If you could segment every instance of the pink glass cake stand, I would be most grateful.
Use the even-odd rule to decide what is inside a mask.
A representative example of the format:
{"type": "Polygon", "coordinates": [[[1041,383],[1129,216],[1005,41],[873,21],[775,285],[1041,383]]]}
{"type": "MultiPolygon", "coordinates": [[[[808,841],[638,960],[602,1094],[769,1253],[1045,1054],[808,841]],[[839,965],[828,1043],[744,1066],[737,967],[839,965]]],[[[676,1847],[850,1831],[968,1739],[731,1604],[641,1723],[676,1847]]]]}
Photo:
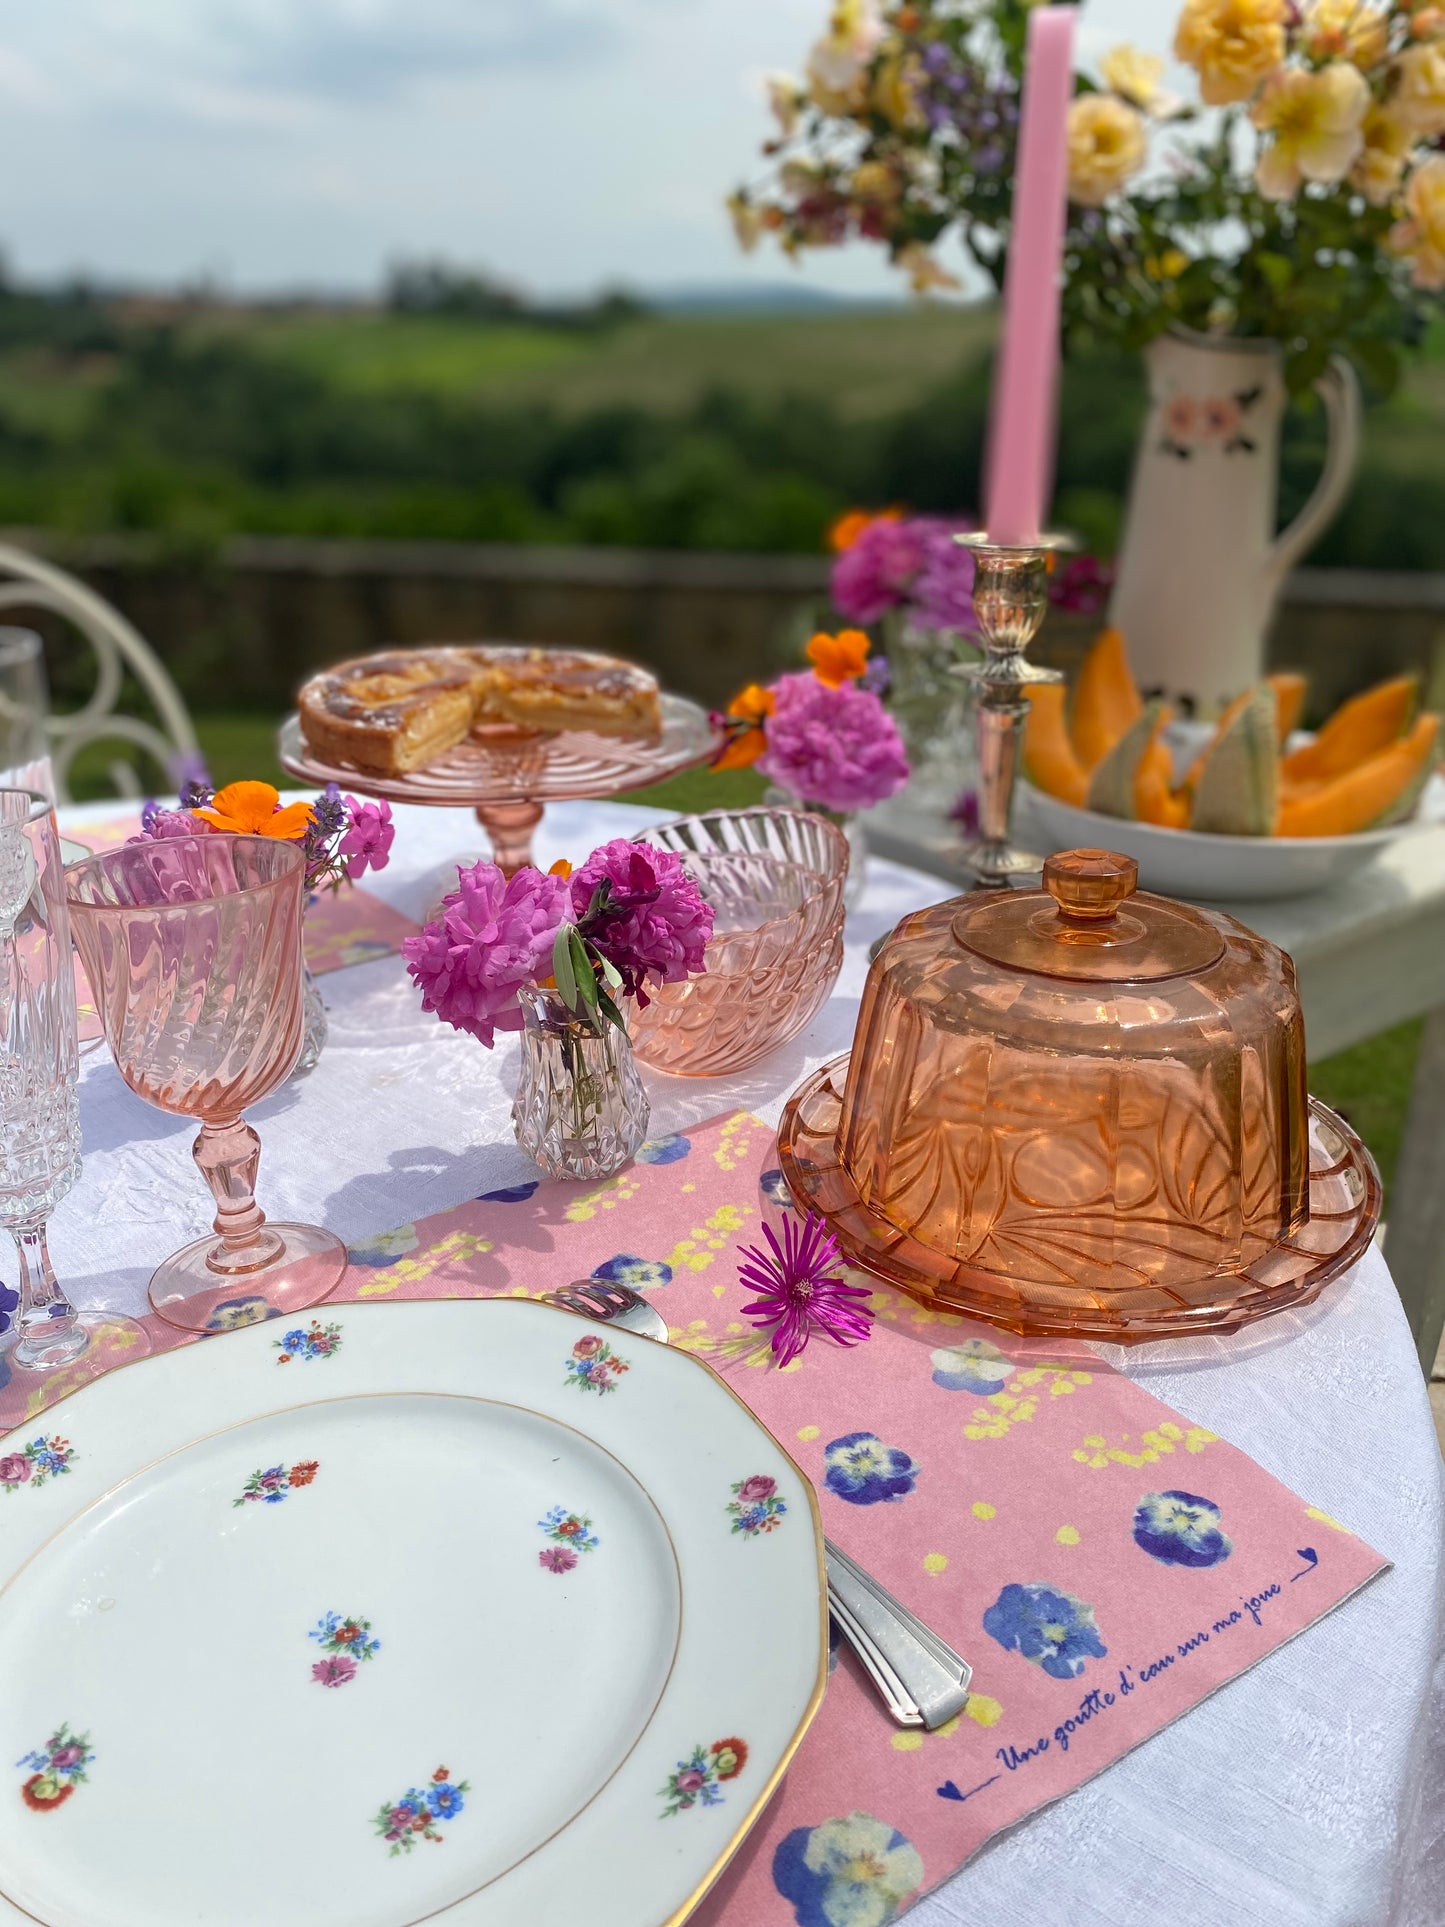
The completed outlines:
{"type": "Polygon", "coordinates": [[[582,731],[543,733],[501,725],[485,726],[425,768],[392,778],[319,759],[306,746],[297,715],[285,720],[278,737],[279,761],[288,773],[316,787],[333,782],[348,790],[393,802],[442,807],[471,806],[489,839],[493,858],[508,876],[532,861],[532,836],[547,801],[601,799],[648,785],[710,760],[723,740],[697,703],[666,693],[661,698],[662,728],[655,738],[614,738],[582,731]]]}

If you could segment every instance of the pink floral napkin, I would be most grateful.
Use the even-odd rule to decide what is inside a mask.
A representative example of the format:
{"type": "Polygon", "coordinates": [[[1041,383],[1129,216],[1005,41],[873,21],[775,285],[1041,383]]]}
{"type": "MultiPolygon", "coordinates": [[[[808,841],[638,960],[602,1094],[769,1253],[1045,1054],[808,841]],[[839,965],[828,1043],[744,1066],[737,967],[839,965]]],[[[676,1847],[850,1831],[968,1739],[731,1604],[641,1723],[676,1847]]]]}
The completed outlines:
{"type": "MultiPolygon", "coordinates": [[[[771,1131],[742,1113],[645,1145],[626,1172],[595,1187],[525,1179],[353,1247],[351,1270],[331,1302],[288,1323],[281,1340],[313,1373],[345,1323],[345,1300],[537,1294],[579,1277],[613,1278],[650,1293],[677,1343],[720,1371],[816,1482],[826,1531],[972,1661],[972,1694],[964,1714],[936,1735],[894,1727],[845,1652],[835,1655],[826,1700],[777,1796],[695,1918],[711,1927],[884,1927],[925,1890],[946,1879],[993,1834],[1075,1788],[1307,1628],[1388,1567],[1368,1545],[1229,1445],[1106,1365],[1087,1347],[1020,1340],[879,1289],[873,1338],[850,1352],[817,1339],[784,1371],[739,1313],[736,1249],[783,1200],[771,1131]]],[[[123,1350],[32,1386],[0,1382],[0,1430],[29,1420],[123,1350]]],[[[219,1329],[252,1321],[257,1305],[242,1290],[216,1320],[219,1329]]],[[[187,1340],[152,1322],[157,1348],[187,1340]]],[[[772,1518],[768,1530],[806,1530],[806,1521],[772,1518]]],[[[687,1826],[691,1813],[679,1809],[658,1826],[687,1826]]],[[[36,1423],[36,1450],[46,1450],[52,1428],[36,1423]]],[[[725,1797],[752,1798],[743,1779],[725,1797]]]]}
{"type": "MultiPolygon", "coordinates": [[[[323,892],[307,910],[304,927],[305,954],[313,974],[320,975],[399,952],[402,941],[420,926],[359,885],[348,885],[339,890],[323,892]]],[[[139,817],[68,828],[65,836],[89,847],[94,854],[118,847],[139,830],[139,817]]],[[[85,1042],[102,1036],[102,1025],[78,955],[75,961],[79,1037],[85,1042]]]]}

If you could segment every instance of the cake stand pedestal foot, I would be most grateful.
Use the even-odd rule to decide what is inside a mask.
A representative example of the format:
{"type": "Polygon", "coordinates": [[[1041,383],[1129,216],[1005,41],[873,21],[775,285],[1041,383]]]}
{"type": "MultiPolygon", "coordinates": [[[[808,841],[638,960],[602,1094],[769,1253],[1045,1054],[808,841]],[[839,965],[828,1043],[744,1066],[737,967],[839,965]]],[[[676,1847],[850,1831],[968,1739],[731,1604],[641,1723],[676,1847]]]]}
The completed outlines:
{"type": "Polygon", "coordinates": [[[544,813],[542,804],[529,800],[477,804],[475,815],[490,839],[492,858],[507,878],[532,863],[532,835],[544,813]]]}

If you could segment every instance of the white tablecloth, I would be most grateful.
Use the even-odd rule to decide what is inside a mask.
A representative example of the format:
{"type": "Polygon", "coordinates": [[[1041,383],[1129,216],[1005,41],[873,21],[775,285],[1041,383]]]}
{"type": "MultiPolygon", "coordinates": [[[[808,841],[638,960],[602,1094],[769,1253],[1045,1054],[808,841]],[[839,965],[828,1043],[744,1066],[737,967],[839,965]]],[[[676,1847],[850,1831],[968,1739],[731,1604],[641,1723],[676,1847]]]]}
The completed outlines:
{"type": "MultiPolygon", "coordinates": [[[[1445,1540],[1441,1461],[1414,1349],[1384,1262],[1375,1252],[1311,1314],[1268,1321],[1240,1339],[1109,1356],[1182,1412],[1218,1432],[1391,1558],[1395,1569],[1289,1646],[1059,1804],[1002,1836],[909,1916],[919,1927],[1024,1921],[1060,1927],[1440,1927],[1445,1917],[1445,1540]]],[[[517,1046],[509,1039],[491,1054],[424,1016],[396,958],[325,977],[332,1034],[317,1071],[250,1113],[264,1140],[258,1193],[269,1216],[318,1220],[352,1242],[518,1179],[533,1170],[512,1139],[509,1114],[517,1046]]],[[[151,1109],[123,1086],[101,1044],[83,1056],[84,1181],[54,1216],[52,1254],[75,1300],[84,1306],[144,1310],[146,1279],[159,1258],[209,1227],[208,1195],[188,1154],[195,1127],[151,1109]]],[[[940,885],[918,873],[875,861],[835,991],[805,1036],[737,1079],[693,1081],[646,1075],[658,1135],[742,1105],[775,1122],[784,1099],[808,1069],[849,1046],[870,941],[910,910],[937,899],[940,885]]],[[[479,854],[476,822],[464,811],[400,810],[393,866],[367,885],[418,917],[445,887],[448,860],[479,854]]],[[[537,843],[544,865],[657,819],[621,805],[575,804],[549,809],[537,843]]]]}

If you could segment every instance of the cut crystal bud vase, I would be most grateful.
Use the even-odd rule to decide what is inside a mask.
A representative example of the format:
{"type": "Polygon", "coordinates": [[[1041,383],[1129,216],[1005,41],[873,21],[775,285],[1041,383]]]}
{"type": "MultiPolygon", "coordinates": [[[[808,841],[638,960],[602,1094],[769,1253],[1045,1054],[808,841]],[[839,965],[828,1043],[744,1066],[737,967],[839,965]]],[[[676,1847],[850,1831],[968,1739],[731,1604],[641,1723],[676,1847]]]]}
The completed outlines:
{"type": "Polygon", "coordinates": [[[550,1177],[594,1180],[610,1176],[627,1163],[645,1139],[651,1111],[626,1033],[602,1019],[597,1029],[574,1014],[555,991],[530,986],[519,993],[524,1021],[521,1043],[521,1071],[512,1113],[518,1143],[550,1177]]]}

